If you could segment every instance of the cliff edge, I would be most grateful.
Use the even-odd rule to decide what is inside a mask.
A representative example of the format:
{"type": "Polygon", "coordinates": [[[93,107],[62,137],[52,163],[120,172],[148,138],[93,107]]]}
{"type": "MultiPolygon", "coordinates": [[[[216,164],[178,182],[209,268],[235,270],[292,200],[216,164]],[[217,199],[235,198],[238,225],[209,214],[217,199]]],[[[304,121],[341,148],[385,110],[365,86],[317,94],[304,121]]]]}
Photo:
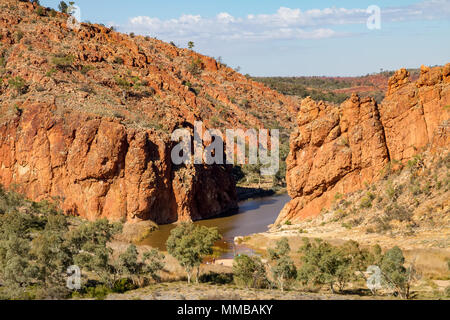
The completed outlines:
{"type": "Polygon", "coordinates": [[[336,195],[341,195],[358,190],[380,179],[384,168],[390,163],[405,162],[420,152],[428,149],[437,152],[442,149],[448,150],[450,139],[449,129],[450,113],[450,63],[443,67],[422,67],[419,79],[415,82],[411,82],[407,70],[401,69],[390,79],[387,95],[383,102],[379,105],[371,98],[360,99],[356,94],[339,106],[314,101],[309,98],[302,101],[297,120],[297,127],[291,135],[290,146],[290,153],[287,160],[287,176],[288,192],[292,199],[281,212],[275,225],[288,221],[294,222],[319,215],[322,210],[328,209],[336,195]]]}

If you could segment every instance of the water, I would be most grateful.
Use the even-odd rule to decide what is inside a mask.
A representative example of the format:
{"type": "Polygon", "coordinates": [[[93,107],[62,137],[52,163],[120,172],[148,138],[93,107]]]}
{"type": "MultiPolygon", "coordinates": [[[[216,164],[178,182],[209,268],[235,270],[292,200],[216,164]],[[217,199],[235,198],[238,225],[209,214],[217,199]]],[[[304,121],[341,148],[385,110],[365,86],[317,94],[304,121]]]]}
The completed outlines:
{"type": "MultiPolygon", "coordinates": [[[[247,236],[256,233],[264,232],[268,230],[268,225],[273,224],[284,206],[290,199],[288,195],[279,195],[263,198],[243,201],[239,203],[239,209],[237,213],[232,215],[199,221],[194,224],[210,227],[218,227],[220,234],[223,236],[224,240],[216,244],[224,251],[219,258],[232,258],[235,253],[251,253],[251,249],[242,246],[234,247],[233,242],[234,238],[238,236],[247,236]]],[[[176,225],[162,225],[158,230],[154,232],[140,244],[148,245],[163,251],[166,250],[165,244],[170,234],[170,231],[177,226],[176,225]]]]}

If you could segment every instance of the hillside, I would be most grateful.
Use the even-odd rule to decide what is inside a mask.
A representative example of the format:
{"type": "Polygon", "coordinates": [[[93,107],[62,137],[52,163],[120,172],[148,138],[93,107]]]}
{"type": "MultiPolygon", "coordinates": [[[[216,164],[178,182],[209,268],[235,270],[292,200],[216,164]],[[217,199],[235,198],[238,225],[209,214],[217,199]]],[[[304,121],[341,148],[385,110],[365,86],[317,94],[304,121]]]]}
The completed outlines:
{"type": "Polygon", "coordinates": [[[148,37],[122,34],[100,25],[82,23],[79,30],[67,28],[67,15],[27,2],[7,0],[1,2],[0,25],[0,183],[7,187],[14,186],[32,200],[59,198],[65,213],[92,219],[104,217],[115,220],[153,220],[159,223],[167,223],[179,220],[195,220],[215,215],[236,207],[236,193],[234,180],[229,167],[211,166],[174,167],[170,160],[170,133],[176,128],[184,127],[191,128],[194,121],[201,119],[208,128],[278,128],[287,130],[293,125],[292,116],[297,112],[296,99],[284,96],[240,74],[209,57],[148,37]]]}

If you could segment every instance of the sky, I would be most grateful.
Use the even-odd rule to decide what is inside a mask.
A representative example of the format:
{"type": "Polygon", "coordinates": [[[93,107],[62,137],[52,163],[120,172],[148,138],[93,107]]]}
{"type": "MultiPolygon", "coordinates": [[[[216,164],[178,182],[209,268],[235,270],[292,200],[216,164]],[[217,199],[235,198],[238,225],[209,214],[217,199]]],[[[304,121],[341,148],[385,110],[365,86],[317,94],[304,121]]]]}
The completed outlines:
{"type": "MultiPolygon", "coordinates": [[[[416,68],[422,65],[440,65],[450,62],[450,0],[407,0],[389,1],[343,0],[335,1],[325,0],[307,1],[229,0],[225,1],[211,0],[172,0],[168,1],[142,0],[117,1],[103,0],[77,0],[76,5],[80,8],[81,20],[115,26],[118,31],[151,36],[168,42],[172,41],[180,47],[186,47],[189,41],[193,41],[197,52],[217,58],[221,57],[222,61],[233,68],[240,67],[240,72],[254,76],[355,76],[387,70],[395,70],[403,67],[416,68]],[[380,9],[378,16],[376,7],[380,9]],[[375,9],[368,11],[374,5],[375,9]]],[[[41,5],[56,8],[60,0],[41,0],[41,5]]]]}

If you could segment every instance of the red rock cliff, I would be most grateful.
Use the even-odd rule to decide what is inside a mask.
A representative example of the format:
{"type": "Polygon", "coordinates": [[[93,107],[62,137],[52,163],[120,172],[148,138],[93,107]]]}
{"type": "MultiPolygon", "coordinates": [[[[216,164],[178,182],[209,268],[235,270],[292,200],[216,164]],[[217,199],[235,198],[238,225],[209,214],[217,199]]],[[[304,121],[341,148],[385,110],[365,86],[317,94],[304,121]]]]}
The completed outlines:
{"type": "Polygon", "coordinates": [[[220,166],[202,166],[174,167],[170,159],[171,142],[169,136],[173,129],[180,127],[191,127],[195,120],[201,120],[208,128],[243,128],[291,126],[290,117],[297,112],[294,101],[251,80],[209,57],[149,37],[126,35],[100,25],[82,23],[80,29],[70,29],[67,25],[67,15],[41,7],[34,3],[11,0],[2,0],[0,21],[0,183],[9,188],[14,185],[32,200],[58,198],[67,213],[91,219],[103,217],[116,220],[130,220],[149,219],[162,223],[210,217],[237,206],[234,182],[229,168],[220,166]]]}
{"type": "Polygon", "coordinates": [[[370,98],[360,99],[356,94],[340,106],[334,106],[308,99],[303,100],[297,120],[297,127],[291,136],[290,154],[287,160],[287,175],[288,191],[292,199],[281,212],[276,225],[288,220],[293,221],[316,216],[324,209],[328,208],[337,193],[343,194],[361,189],[366,183],[371,183],[380,178],[382,169],[392,160],[405,161],[426,148],[448,148],[450,140],[449,128],[450,114],[450,63],[445,66],[432,68],[422,67],[420,78],[414,83],[410,82],[408,72],[404,69],[398,71],[390,80],[386,98],[380,106],[370,98]]]}
{"type": "Polygon", "coordinates": [[[228,168],[217,166],[210,167],[196,166],[178,168],[173,166],[170,157],[171,142],[153,130],[139,130],[126,127],[113,118],[90,117],[84,114],[71,114],[61,117],[53,115],[51,106],[36,103],[23,107],[23,112],[0,126],[0,182],[8,187],[15,183],[17,190],[36,200],[47,199],[51,196],[59,198],[66,213],[81,216],[91,220],[104,217],[113,220],[145,220],[150,219],[158,223],[167,223],[179,220],[195,220],[212,216],[236,207],[236,193],[234,183],[228,168]]]}

